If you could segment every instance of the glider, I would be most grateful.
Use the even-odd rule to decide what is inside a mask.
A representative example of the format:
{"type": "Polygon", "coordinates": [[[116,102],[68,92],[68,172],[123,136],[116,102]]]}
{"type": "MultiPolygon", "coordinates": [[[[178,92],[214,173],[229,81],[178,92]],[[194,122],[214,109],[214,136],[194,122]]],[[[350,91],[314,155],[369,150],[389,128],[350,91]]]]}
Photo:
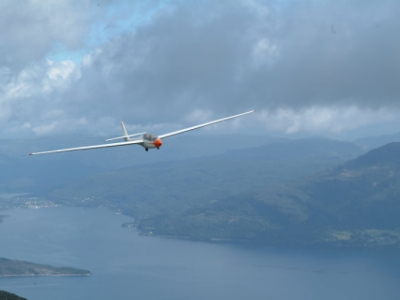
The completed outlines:
{"type": "Polygon", "coordinates": [[[105,140],[108,141],[120,139],[124,139],[124,142],[120,142],[97,145],[80,147],[70,148],[55,150],[39,152],[31,153],[29,155],[47,154],[54,153],[68,152],[73,151],[90,150],[94,149],[114,147],[131,145],[136,144],[144,147],[146,151],[156,148],[159,149],[162,145],[162,139],[177,135],[200,128],[239,117],[248,114],[255,112],[255,110],[247,112],[213,121],[194,126],[176,131],[156,136],[150,133],[138,133],[129,135],[127,131],[123,122],[121,120],[121,126],[123,135],[115,138],[105,140]],[[137,137],[142,136],[138,138],[131,138],[133,137],[137,137]]]}

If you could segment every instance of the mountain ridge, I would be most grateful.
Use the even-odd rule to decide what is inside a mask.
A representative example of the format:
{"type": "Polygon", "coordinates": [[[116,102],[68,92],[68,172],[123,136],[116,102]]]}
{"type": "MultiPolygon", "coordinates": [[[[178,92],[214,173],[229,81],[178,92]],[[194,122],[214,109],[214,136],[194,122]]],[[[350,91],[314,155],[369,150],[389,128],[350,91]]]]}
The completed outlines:
{"type": "Polygon", "coordinates": [[[363,245],[400,244],[400,201],[399,197],[400,189],[400,143],[390,143],[334,168],[294,182],[269,185],[235,197],[229,197],[221,201],[202,208],[194,208],[179,214],[145,219],[138,226],[144,235],[151,231],[152,235],[180,236],[204,240],[230,240],[254,242],[263,242],[269,244],[319,244],[332,243],[357,246],[363,245]]]}
{"type": "Polygon", "coordinates": [[[159,163],[133,167],[93,175],[74,183],[66,185],[43,196],[62,204],[71,204],[88,199],[86,205],[101,205],[117,209],[138,219],[153,215],[170,212],[181,212],[194,206],[201,206],[213,201],[219,200],[271,182],[287,182],[335,165],[364,152],[354,144],[343,142],[319,139],[311,141],[294,141],[270,144],[249,149],[229,151],[224,154],[176,162],[159,163]],[[331,156],[333,148],[335,155],[331,156]]]}

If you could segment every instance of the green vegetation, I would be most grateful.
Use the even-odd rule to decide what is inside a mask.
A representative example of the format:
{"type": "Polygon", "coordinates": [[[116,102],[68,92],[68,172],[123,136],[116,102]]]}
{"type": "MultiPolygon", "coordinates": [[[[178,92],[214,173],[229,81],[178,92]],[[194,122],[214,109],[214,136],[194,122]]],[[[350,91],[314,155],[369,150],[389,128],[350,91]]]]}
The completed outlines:
{"type": "Polygon", "coordinates": [[[151,217],[140,222],[139,229],[145,234],[184,237],[205,240],[227,240],[257,242],[272,244],[327,244],[355,246],[368,246],[400,244],[400,174],[400,143],[391,143],[335,168],[292,183],[268,185],[262,188],[216,202],[204,207],[190,209],[182,213],[151,217]]]}
{"type": "Polygon", "coordinates": [[[30,152],[104,143],[104,137],[89,137],[81,135],[67,135],[54,138],[43,138],[16,140],[0,140],[0,193],[18,193],[25,192],[32,193],[36,196],[85,177],[102,172],[121,169],[134,166],[144,168],[144,164],[161,163],[168,161],[179,161],[224,153],[228,149],[238,149],[285,141],[282,139],[269,137],[221,135],[192,136],[188,135],[174,137],[173,142],[168,139],[160,150],[146,152],[141,146],[119,147],[108,149],[100,149],[93,151],[86,151],[29,157],[28,153],[30,152]],[[237,139],[246,141],[246,143],[237,143],[237,139]]]}
{"type": "Polygon", "coordinates": [[[1,291],[0,289],[0,300],[27,300],[26,298],[20,297],[12,293],[7,292],[5,291],[1,291]]]}
{"type": "Polygon", "coordinates": [[[53,180],[57,183],[28,196],[20,196],[0,201],[0,206],[15,205],[19,207],[62,205],[93,207],[107,207],[134,217],[136,222],[122,225],[126,227],[138,227],[142,234],[195,239],[211,241],[237,241],[270,244],[364,246],[388,245],[399,244],[400,214],[400,143],[392,143],[369,152],[355,159],[364,150],[355,144],[325,139],[304,139],[288,141],[277,140],[263,146],[236,150],[209,157],[197,157],[192,159],[139,165],[94,174],[61,184],[58,178],[53,180]]]}
{"type": "Polygon", "coordinates": [[[92,274],[89,271],[85,270],[66,267],[55,267],[47,265],[37,264],[32,263],[23,261],[15,260],[11,260],[4,258],[0,258],[0,277],[19,276],[88,276],[92,274]]]}
{"type": "Polygon", "coordinates": [[[42,196],[58,204],[71,205],[81,205],[89,207],[103,206],[122,211],[125,214],[133,216],[139,221],[152,216],[182,212],[195,207],[202,207],[221,200],[238,195],[268,184],[280,182],[286,182],[303,177],[336,165],[363,152],[354,144],[323,139],[308,139],[277,143],[249,149],[231,151],[222,155],[193,159],[188,161],[172,162],[133,167],[97,174],[71,184],[66,185],[42,196]]]}

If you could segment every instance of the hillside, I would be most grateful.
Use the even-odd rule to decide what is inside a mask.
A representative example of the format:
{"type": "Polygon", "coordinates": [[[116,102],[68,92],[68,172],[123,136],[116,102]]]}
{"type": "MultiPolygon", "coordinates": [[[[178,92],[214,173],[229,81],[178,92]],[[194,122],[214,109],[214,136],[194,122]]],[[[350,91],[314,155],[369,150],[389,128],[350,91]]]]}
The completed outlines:
{"type": "Polygon", "coordinates": [[[1,291],[0,289],[0,300],[27,300],[26,298],[20,297],[12,293],[7,292],[5,291],[1,291]]]}
{"type": "Polygon", "coordinates": [[[400,143],[390,143],[335,168],[292,183],[268,185],[256,190],[246,192],[234,197],[230,197],[201,208],[192,208],[180,214],[166,214],[143,220],[139,227],[144,234],[149,234],[184,237],[207,240],[236,240],[277,244],[321,244],[332,243],[340,245],[362,245],[366,246],[400,244],[400,167],[400,143]]]}
{"type": "Polygon", "coordinates": [[[37,160],[29,158],[27,155],[22,158],[14,158],[4,155],[0,155],[0,166],[1,170],[0,175],[0,193],[15,193],[38,192],[42,192],[63,184],[74,181],[89,175],[104,171],[102,168],[91,166],[77,162],[60,160],[37,160]]]}
{"type": "Polygon", "coordinates": [[[0,140],[0,193],[44,193],[69,183],[97,173],[135,166],[142,166],[148,164],[162,163],[170,161],[182,161],[195,158],[216,155],[223,153],[228,149],[240,149],[284,141],[284,139],[265,136],[246,136],[247,143],[237,143],[236,140],[243,140],[244,136],[226,135],[184,136],[166,140],[163,147],[158,151],[152,151],[146,152],[141,146],[121,147],[115,148],[37,156],[27,156],[30,152],[104,143],[104,137],[88,137],[81,135],[67,135],[55,137],[16,140],[0,140]]]}
{"type": "Polygon", "coordinates": [[[324,139],[305,139],[269,144],[259,147],[230,151],[220,155],[205,157],[182,161],[168,162],[133,167],[97,174],[64,186],[44,195],[47,199],[63,204],[93,206],[97,207],[101,205],[119,210],[138,219],[161,214],[182,212],[193,207],[200,207],[247,191],[270,183],[287,182],[337,165],[362,153],[361,149],[354,144],[324,139]]]}

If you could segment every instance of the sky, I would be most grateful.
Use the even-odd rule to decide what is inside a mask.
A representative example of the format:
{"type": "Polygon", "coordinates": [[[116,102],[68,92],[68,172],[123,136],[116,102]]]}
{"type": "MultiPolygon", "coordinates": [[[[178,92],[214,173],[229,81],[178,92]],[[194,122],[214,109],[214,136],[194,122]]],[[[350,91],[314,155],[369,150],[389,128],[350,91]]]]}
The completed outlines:
{"type": "Polygon", "coordinates": [[[398,31],[400,27],[400,1],[392,0],[237,0],[233,1],[189,0],[139,0],[135,1],[91,0],[1,0],[0,6],[0,138],[44,137],[65,134],[79,134],[113,136],[120,135],[119,121],[124,121],[130,133],[149,131],[159,134],[255,109],[257,113],[213,126],[208,132],[218,133],[235,132],[250,132],[258,134],[292,136],[324,136],[334,138],[354,138],[372,135],[392,134],[400,131],[400,42],[398,31]]]}

